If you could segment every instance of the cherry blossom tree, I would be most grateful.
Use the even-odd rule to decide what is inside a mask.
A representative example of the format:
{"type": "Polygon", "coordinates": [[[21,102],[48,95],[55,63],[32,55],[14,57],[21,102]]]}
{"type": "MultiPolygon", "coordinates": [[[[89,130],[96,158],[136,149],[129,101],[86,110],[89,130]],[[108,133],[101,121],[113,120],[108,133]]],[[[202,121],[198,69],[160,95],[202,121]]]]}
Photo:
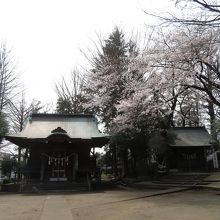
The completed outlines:
{"type": "MultiPolygon", "coordinates": [[[[137,79],[130,77],[131,80],[126,82],[126,88],[122,94],[129,94],[129,96],[124,95],[120,102],[116,105],[118,114],[114,119],[113,133],[117,134],[122,133],[134,139],[138,136],[146,140],[145,145],[142,150],[147,153],[150,148],[150,137],[154,134],[159,132],[162,135],[167,134],[167,130],[169,126],[178,125],[181,120],[181,125],[186,126],[195,126],[202,125],[203,120],[201,113],[205,109],[210,116],[211,128],[215,116],[213,111],[215,106],[219,106],[219,78],[216,69],[212,67],[218,64],[218,39],[219,35],[217,30],[196,28],[193,29],[187,28],[178,31],[157,37],[152,44],[152,47],[144,51],[132,60],[130,60],[130,70],[136,70],[137,79]]],[[[129,78],[129,74],[133,71],[123,73],[129,78]]]]}
{"type": "MultiPolygon", "coordinates": [[[[145,54],[146,58],[152,60],[151,66],[162,69],[162,75],[166,75],[166,82],[165,84],[169,89],[165,93],[165,100],[173,102],[176,100],[175,118],[182,118],[182,123],[184,126],[187,119],[188,123],[188,126],[197,125],[201,125],[202,118],[199,121],[199,112],[204,111],[204,107],[207,111],[210,117],[211,133],[215,133],[215,109],[219,107],[219,52],[219,32],[217,29],[196,27],[190,28],[182,28],[157,40],[157,45],[153,52],[145,54]],[[172,91],[173,96],[169,97],[169,90],[172,91]],[[192,118],[192,111],[193,109],[193,114],[196,121],[192,118]]],[[[214,139],[216,140],[216,134],[214,139]]]]}
{"type": "MultiPolygon", "coordinates": [[[[157,159],[165,157],[164,146],[169,143],[172,139],[169,133],[169,128],[176,125],[191,126],[196,126],[201,125],[204,121],[203,117],[205,108],[213,121],[215,116],[215,108],[219,106],[219,88],[218,60],[219,54],[219,32],[217,29],[196,27],[193,28],[185,27],[168,33],[158,32],[153,35],[144,49],[139,49],[137,53],[128,53],[126,50],[118,56],[112,56],[104,54],[108,51],[105,47],[114,41],[111,34],[108,42],[106,40],[101,51],[94,61],[94,68],[89,80],[89,101],[88,106],[98,113],[102,121],[105,123],[106,129],[113,137],[113,142],[121,146],[126,146],[132,156],[134,167],[143,160],[147,158],[152,158],[152,155],[156,155],[157,159]],[[151,141],[153,137],[160,137],[161,143],[160,147],[155,148],[155,141],[151,141]]],[[[120,41],[123,49],[127,49],[127,44],[122,44],[125,41],[120,41]]]]}
{"type": "Polygon", "coordinates": [[[115,176],[117,176],[117,160],[119,154],[123,155],[127,155],[127,147],[123,147],[121,142],[122,136],[113,135],[114,119],[117,117],[118,113],[117,105],[125,98],[123,97],[129,96],[134,91],[127,89],[127,82],[130,80],[129,77],[136,77],[135,70],[130,70],[130,62],[138,53],[138,49],[136,43],[130,38],[126,38],[123,32],[119,27],[115,27],[112,32],[106,40],[101,40],[97,47],[97,51],[92,54],[90,61],[92,68],[88,77],[88,82],[85,88],[87,104],[87,108],[96,113],[103,124],[105,129],[108,133],[112,135],[109,149],[111,152],[115,176]],[[134,72],[128,76],[126,72],[134,72]]]}

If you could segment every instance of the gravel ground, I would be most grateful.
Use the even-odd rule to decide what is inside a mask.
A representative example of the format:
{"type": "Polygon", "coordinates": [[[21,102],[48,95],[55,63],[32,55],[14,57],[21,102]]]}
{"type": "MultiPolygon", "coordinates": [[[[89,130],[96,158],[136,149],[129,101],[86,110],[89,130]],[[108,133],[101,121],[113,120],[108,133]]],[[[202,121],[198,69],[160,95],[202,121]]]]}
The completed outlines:
{"type": "Polygon", "coordinates": [[[129,190],[116,190],[87,193],[62,193],[38,195],[39,194],[0,194],[0,220],[41,220],[45,219],[49,220],[53,220],[62,218],[66,220],[72,219],[83,220],[116,220],[146,220],[220,220],[220,193],[215,191],[202,190],[200,191],[186,191],[175,193],[151,197],[146,197],[153,193],[157,193],[160,191],[146,190],[129,190]],[[145,196],[145,198],[139,198],[145,196]]]}

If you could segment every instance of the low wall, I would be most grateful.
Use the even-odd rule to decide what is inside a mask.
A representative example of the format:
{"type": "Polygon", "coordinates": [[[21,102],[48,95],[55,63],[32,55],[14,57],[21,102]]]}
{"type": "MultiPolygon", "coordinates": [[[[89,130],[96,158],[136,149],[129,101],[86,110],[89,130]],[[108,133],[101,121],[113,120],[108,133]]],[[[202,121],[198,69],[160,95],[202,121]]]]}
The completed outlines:
{"type": "Polygon", "coordinates": [[[1,187],[1,191],[4,192],[19,192],[20,186],[19,184],[2,184],[1,187]]]}

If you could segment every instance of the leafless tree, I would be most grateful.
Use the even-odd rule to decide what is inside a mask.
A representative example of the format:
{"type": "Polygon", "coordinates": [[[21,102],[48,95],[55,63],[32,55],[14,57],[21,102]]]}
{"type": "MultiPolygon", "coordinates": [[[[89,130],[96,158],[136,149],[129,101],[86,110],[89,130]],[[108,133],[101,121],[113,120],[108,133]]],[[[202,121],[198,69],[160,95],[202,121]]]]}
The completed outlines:
{"type": "Polygon", "coordinates": [[[193,25],[206,26],[219,27],[220,25],[220,1],[218,0],[171,0],[174,2],[176,9],[180,9],[181,13],[176,13],[174,14],[168,13],[168,15],[162,15],[158,13],[151,13],[147,11],[145,11],[145,13],[151,16],[158,18],[162,21],[162,24],[176,24],[193,25]]]}
{"type": "Polygon", "coordinates": [[[10,101],[14,98],[17,93],[16,90],[18,86],[18,80],[17,82],[18,76],[15,71],[15,66],[11,57],[10,56],[10,51],[7,50],[5,44],[2,44],[0,48],[0,112],[2,112],[10,101]]]}
{"type": "Polygon", "coordinates": [[[71,113],[75,114],[78,113],[82,113],[84,109],[82,104],[83,100],[83,88],[85,84],[85,81],[83,76],[79,71],[78,69],[74,69],[71,73],[70,79],[69,80],[63,77],[61,81],[57,83],[56,84],[55,86],[58,97],[57,106],[57,112],[60,113],[71,113]]]}
{"type": "Polygon", "coordinates": [[[186,24],[208,26],[219,26],[220,24],[220,4],[219,0],[215,1],[211,0],[175,0],[176,4],[177,5],[182,3],[182,2],[186,3],[185,5],[186,9],[192,8],[193,6],[197,8],[195,9],[198,11],[200,11],[200,16],[192,16],[188,18],[180,18],[173,16],[173,21],[176,22],[180,22],[186,24]]]}
{"type": "Polygon", "coordinates": [[[13,102],[9,101],[8,114],[9,119],[10,117],[11,128],[12,126],[13,131],[18,132],[22,131],[24,127],[25,123],[27,119],[30,115],[32,113],[36,113],[43,109],[44,108],[44,104],[43,106],[40,101],[33,100],[29,105],[25,99],[25,95],[23,91],[20,98],[20,100],[13,102]]]}

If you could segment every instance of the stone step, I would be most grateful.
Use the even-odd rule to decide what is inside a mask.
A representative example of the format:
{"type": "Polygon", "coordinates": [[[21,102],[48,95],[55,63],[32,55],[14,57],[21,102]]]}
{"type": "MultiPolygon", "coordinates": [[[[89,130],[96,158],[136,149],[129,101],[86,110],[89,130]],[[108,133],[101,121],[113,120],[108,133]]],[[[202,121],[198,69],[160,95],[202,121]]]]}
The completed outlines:
{"type": "Polygon", "coordinates": [[[158,179],[154,179],[157,181],[165,181],[163,182],[168,181],[178,181],[176,182],[181,181],[202,181],[206,178],[160,178],[158,179]]]}
{"type": "Polygon", "coordinates": [[[177,173],[169,175],[168,175],[152,181],[146,181],[134,183],[133,186],[134,186],[141,189],[142,188],[165,189],[167,189],[179,187],[185,187],[187,188],[201,186],[206,186],[211,183],[210,182],[210,181],[203,180],[209,176],[209,174],[203,173],[199,174],[191,173],[181,173],[175,174],[177,173]]]}
{"type": "Polygon", "coordinates": [[[182,176],[174,176],[176,177],[172,176],[171,177],[169,176],[165,176],[167,177],[163,177],[159,179],[168,179],[181,180],[185,179],[188,180],[192,180],[196,179],[200,180],[205,178],[209,176],[202,176],[198,177],[188,176],[180,177],[182,176]]]}
{"type": "Polygon", "coordinates": [[[147,183],[141,184],[141,183],[139,184],[133,184],[134,187],[140,189],[163,189],[178,188],[182,187],[187,188],[191,188],[196,187],[203,186],[205,185],[199,184],[162,184],[156,183],[158,184],[154,183],[147,183]]]}
{"type": "Polygon", "coordinates": [[[66,190],[83,191],[87,191],[88,189],[88,185],[85,183],[51,183],[46,183],[42,184],[27,184],[22,187],[22,191],[25,192],[34,192],[58,190],[66,190]]]}
{"type": "Polygon", "coordinates": [[[184,184],[187,185],[185,184],[192,185],[198,183],[204,185],[206,185],[210,183],[211,182],[196,181],[185,181],[181,180],[183,181],[152,181],[152,183],[159,184],[174,184],[178,185],[178,184],[182,185],[180,184],[184,184]]]}

